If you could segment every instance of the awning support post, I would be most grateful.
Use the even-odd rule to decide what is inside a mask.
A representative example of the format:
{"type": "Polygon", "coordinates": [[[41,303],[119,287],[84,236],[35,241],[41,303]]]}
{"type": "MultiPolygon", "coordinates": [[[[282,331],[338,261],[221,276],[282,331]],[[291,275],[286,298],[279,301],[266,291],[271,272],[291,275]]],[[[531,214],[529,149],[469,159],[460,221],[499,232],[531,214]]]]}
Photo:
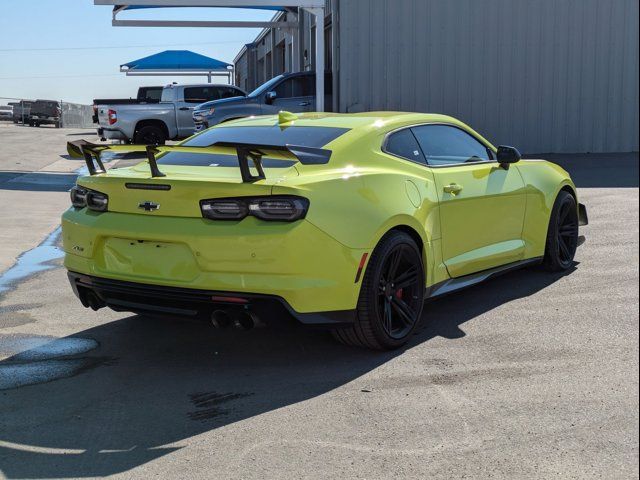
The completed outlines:
{"type": "Polygon", "coordinates": [[[306,8],[305,10],[314,15],[316,20],[316,42],[315,62],[316,90],[316,112],[325,112],[325,90],[324,83],[325,75],[324,76],[325,67],[324,21],[325,11],[324,7],[306,8]]]}

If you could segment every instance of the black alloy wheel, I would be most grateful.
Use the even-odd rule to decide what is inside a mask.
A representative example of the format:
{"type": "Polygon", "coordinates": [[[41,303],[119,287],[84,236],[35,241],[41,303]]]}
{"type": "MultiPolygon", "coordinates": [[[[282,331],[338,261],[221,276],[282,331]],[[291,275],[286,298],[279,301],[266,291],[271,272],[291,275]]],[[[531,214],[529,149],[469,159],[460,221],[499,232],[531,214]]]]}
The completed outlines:
{"type": "Polygon", "coordinates": [[[416,259],[413,250],[406,244],[398,244],[389,254],[385,260],[382,273],[379,279],[378,301],[376,307],[378,316],[385,332],[390,337],[396,339],[404,338],[418,320],[421,309],[418,303],[423,298],[419,293],[420,289],[424,290],[424,286],[419,284],[420,277],[419,272],[421,265],[415,263],[416,259]]]}
{"type": "Polygon", "coordinates": [[[574,260],[578,245],[578,212],[576,200],[573,195],[566,191],[561,191],[558,196],[554,204],[549,224],[544,262],[545,267],[551,271],[561,271],[569,269],[573,266],[574,260]]]}
{"type": "Polygon", "coordinates": [[[416,243],[408,234],[400,231],[390,231],[380,242],[372,254],[363,277],[357,308],[357,317],[353,326],[333,330],[334,337],[345,344],[376,349],[391,349],[400,347],[407,342],[419,324],[422,312],[425,290],[425,276],[421,252],[416,243]]]}

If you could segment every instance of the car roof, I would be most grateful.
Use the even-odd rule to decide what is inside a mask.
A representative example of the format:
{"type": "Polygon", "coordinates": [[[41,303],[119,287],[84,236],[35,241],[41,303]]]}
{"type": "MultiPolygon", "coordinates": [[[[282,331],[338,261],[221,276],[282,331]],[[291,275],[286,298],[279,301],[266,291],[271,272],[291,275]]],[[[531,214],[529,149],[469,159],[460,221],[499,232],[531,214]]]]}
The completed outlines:
{"type": "MultiPolygon", "coordinates": [[[[292,114],[298,118],[291,123],[296,126],[316,127],[329,127],[353,129],[365,129],[385,127],[385,130],[389,130],[407,125],[426,123],[440,123],[461,124],[461,122],[452,117],[440,114],[384,111],[374,111],[372,112],[352,113],[348,114],[338,113],[321,113],[313,112],[292,114]]],[[[270,126],[278,121],[278,115],[248,117],[227,123],[230,126],[270,126]]]]}

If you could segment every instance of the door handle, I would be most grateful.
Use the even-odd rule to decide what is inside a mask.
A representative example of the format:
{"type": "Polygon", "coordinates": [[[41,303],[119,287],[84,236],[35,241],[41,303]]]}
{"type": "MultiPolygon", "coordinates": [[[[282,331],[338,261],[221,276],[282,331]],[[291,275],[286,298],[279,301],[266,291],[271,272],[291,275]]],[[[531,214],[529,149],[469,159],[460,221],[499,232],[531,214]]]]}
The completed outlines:
{"type": "Polygon", "coordinates": [[[443,189],[445,193],[449,193],[453,195],[455,195],[461,192],[463,188],[463,187],[457,184],[453,183],[443,187],[443,189]]]}
{"type": "Polygon", "coordinates": [[[306,106],[310,105],[310,102],[306,101],[304,102],[302,102],[297,105],[301,106],[306,106]]]}
{"type": "Polygon", "coordinates": [[[192,110],[195,108],[193,107],[180,107],[179,110],[182,111],[192,110]]]}

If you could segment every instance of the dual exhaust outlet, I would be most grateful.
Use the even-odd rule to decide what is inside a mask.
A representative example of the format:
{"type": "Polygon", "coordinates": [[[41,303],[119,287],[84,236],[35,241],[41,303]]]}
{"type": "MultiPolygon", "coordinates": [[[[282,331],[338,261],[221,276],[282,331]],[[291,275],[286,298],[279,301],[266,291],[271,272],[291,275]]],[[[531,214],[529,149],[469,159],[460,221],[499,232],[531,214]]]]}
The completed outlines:
{"type": "Polygon", "coordinates": [[[258,326],[262,325],[257,315],[248,310],[231,310],[217,309],[212,312],[211,317],[211,323],[214,328],[221,329],[232,327],[243,330],[250,330],[258,326]]]}
{"type": "MultiPolygon", "coordinates": [[[[255,313],[244,309],[216,309],[211,313],[210,322],[213,327],[219,329],[225,329],[232,327],[242,330],[250,330],[263,324],[255,313]]],[[[106,302],[99,297],[92,291],[84,289],[80,291],[80,300],[84,307],[90,308],[95,311],[106,306],[106,302]]]]}

